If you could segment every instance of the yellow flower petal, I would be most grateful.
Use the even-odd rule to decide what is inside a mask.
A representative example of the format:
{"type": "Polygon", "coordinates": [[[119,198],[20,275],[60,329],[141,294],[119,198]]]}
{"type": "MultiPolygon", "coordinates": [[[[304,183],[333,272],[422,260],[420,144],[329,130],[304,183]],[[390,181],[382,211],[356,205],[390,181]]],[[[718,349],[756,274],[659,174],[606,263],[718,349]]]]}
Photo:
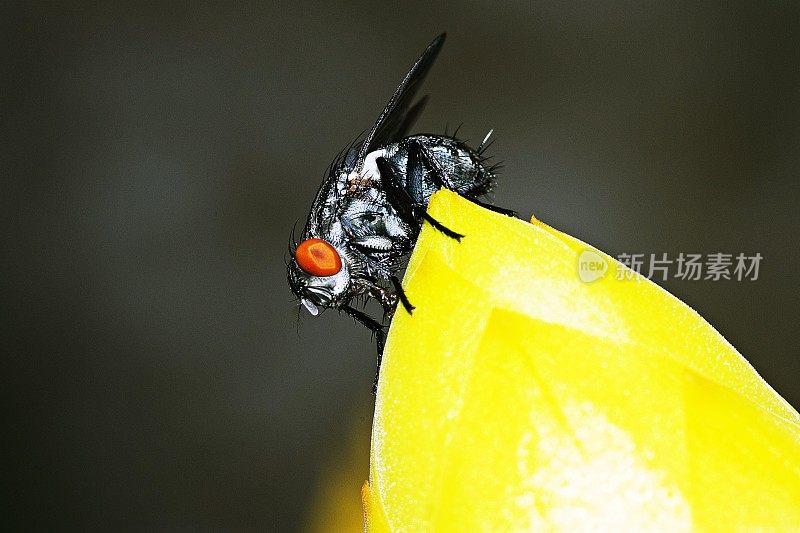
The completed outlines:
{"type": "Polygon", "coordinates": [[[617,280],[616,271],[624,268],[606,254],[534,220],[532,225],[489,212],[443,190],[432,199],[429,211],[446,226],[466,235],[460,244],[425,226],[417,244],[403,283],[416,309],[412,317],[400,309],[393,322],[383,360],[373,428],[370,481],[363,490],[368,531],[654,530],[790,530],[800,525],[800,415],[768,386],[734,348],[694,311],[648,280],[617,280]],[[577,259],[587,250],[606,264],[606,274],[590,284],[578,278],[577,259]]]}
{"type": "Polygon", "coordinates": [[[379,500],[379,496],[372,490],[368,482],[364,482],[361,493],[364,512],[364,516],[365,530],[373,532],[382,532],[391,531],[379,500]]]}

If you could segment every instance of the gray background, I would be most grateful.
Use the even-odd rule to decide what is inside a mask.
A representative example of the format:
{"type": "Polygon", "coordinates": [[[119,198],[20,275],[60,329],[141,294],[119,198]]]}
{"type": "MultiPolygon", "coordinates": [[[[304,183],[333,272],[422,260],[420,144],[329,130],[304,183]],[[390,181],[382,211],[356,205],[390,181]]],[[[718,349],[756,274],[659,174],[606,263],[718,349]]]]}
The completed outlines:
{"type": "Polygon", "coordinates": [[[355,423],[370,418],[374,351],[367,331],[333,312],[313,320],[298,313],[285,282],[283,261],[289,229],[305,214],[330,158],[373,120],[412,61],[434,34],[447,30],[449,39],[424,89],[432,98],[417,130],[436,133],[463,121],[462,134],[476,141],[495,127],[495,156],[506,164],[495,202],[536,217],[610,252],[760,252],[764,258],[758,282],[663,282],[716,326],[793,405],[800,405],[797,328],[800,258],[797,247],[800,77],[800,5],[796,2],[593,2],[587,3],[383,2],[295,3],[3,3],[0,21],[3,45],[2,90],[3,345],[9,467],[3,473],[9,517],[36,529],[51,526],[126,529],[297,529],[303,523],[317,478],[355,423]]]}

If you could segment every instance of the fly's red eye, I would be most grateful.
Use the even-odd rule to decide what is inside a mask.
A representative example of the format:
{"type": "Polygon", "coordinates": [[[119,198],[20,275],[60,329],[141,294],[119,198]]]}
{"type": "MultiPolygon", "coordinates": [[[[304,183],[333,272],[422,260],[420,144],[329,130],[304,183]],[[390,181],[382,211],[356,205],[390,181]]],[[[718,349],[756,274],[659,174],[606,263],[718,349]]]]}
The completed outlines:
{"type": "Polygon", "coordinates": [[[295,258],[300,268],[309,274],[320,277],[332,276],[340,271],[342,266],[341,258],[335,249],[327,242],[320,239],[313,238],[303,241],[297,248],[295,254],[295,258]]]}

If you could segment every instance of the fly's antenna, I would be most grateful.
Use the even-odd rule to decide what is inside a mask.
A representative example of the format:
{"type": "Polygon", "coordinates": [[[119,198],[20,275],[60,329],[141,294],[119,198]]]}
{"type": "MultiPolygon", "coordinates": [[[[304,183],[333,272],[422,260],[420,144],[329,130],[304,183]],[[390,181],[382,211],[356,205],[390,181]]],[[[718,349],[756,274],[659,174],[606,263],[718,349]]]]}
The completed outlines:
{"type": "Polygon", "coordinates": [[[489,148],[494,141],[493,139],[491,143],[487,144],[486,144],[493,132],[493,129],[490,129],[480,144],[477,148],[476,152],[480,155],[481,154],[487,149],[489,148]]]}

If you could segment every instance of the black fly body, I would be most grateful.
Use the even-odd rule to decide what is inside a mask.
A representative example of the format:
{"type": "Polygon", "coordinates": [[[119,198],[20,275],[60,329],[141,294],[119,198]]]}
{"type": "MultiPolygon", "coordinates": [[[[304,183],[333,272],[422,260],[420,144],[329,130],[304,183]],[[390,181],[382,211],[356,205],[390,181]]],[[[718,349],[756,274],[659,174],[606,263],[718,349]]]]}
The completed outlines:
{"type": "Polygon", "coordinates": [[[428,201],[437,188],[445,187],[478,204],[509,215],[513,212],[482,203],[477,198],[490,190],[495,178],[493,168],[485,166],[482,154],[486,139],[478,149],[472,149],[454,137],[422,134],[405,136],[422,109],[425,97],[412,106],[411,101],[446,39],[443,33],[433,40],[413,65],[364,139],[343,151],[331,165],[313,203],[299,244],[292,239],[287,267],[290,288],[312,315],[317,315],[321,309],[334,308],[346,313],[371,330],[376,335],[379,367],[385,338],[384,325],[351,305],[356,297],[375,298],[384,309],[385,317],[391,317],[399,302],[409,314],[415,309],[404,293],[396,274],[411,251],[425,221],[450,238],[459,240],[464,236],[441,224],[426,212],[428,201]]]}

